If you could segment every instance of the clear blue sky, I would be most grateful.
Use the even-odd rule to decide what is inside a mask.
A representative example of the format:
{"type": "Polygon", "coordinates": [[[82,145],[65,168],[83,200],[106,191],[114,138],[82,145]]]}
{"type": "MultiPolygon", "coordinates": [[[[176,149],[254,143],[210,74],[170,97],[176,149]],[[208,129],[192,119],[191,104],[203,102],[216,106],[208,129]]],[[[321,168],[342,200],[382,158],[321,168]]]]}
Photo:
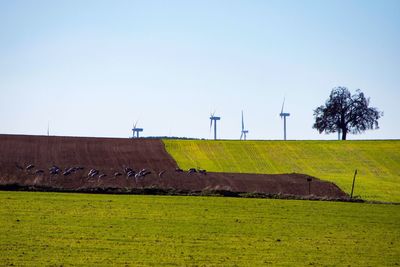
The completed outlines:
{"type": "Polygon", "coordinates": [[[286,111],[292,113],[288,120],[288,139],[337,139],[336,135],[320,134],[313,128],[313,109],[324,103],[333,87],[346,86],[353,92],[359,87],[371,100],[371,105],[377,107],[385,113],[380,122],[381,129],[367,132],[361,135],[350,135],[349,139],[373,139],[400,138],[400,1],[344,1],[202,1],[40,1],[4,1],[0,2],[0,133],[15,134],[46,134],[49,120],[51,135],[124,137],[130,136],[133,121],[138,120],[145,136],[161,136],[166,135],[211,138],[208,115],[214,111],[221,117],[218,133],[221,138],[235,139],[240,136],[241,114],[243,108],[250,139],[282,139],[283,123],[278,115],[284,95],[286,98],[286,111]]]}

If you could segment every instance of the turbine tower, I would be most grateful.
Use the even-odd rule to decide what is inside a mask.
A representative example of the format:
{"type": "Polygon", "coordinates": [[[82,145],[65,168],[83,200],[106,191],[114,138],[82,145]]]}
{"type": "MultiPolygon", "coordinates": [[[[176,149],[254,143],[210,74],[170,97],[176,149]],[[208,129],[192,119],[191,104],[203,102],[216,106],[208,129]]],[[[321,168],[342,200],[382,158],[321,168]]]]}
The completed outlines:
{"type": "Polygon", "coordinates": [[[210,132],[213,124],[214,122],[214,140],[218,139],[217,138],[217,121],[221,119],[220,117],[214,115],[215,113],[215,112],[210,115],[210,132]]]}
{"type": "Polygon", "coordinates": [[[247,130],[245,130],[244,122],[243,109],[242,112],[242,124],[241,133],[240,140],[246,140],[246,137],[249,131],[247,130]]]}
{"type": "Polygon", "coordinates": [[[280,115],[280,116],[282,120],[282,116],[284,120],[284,140],[286,140],[286,117],[290,116],[290,113],[285,113],[283,112],[284,108],[285,98],[284,98],[281,111],[279,115],[280,115]]]}
{"type": "Polygon", "coordinates": [[[133,125],[132,132],[133,130],[133,134],[132,138],[138,138],[139,138],[139,133],[142,132],[143,132],[143,128],[138,128],[136,127],[137,123],[137,122],[133,125]],[[135,133],[136,133],[136,137],[135,137],[135,133]]]}

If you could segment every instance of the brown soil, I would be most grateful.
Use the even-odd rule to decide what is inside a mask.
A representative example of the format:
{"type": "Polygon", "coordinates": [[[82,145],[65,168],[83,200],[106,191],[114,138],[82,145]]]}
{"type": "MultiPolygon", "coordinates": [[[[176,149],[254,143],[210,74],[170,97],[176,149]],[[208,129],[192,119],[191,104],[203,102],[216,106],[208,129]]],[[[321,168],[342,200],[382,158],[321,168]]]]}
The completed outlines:
{"type": "Polygon", "coordinates": [[[276,175],[262,174],[210,173],[204,174],[198,173],[176,172],[177,165],[173,158],[166,152],[162,141],[154,139],[132,139],[38,136],[6,135],[0,135],[0,186],[15,185],[29,187],[40,187],[58,190],[87,191],[94,189],[112,188],[117,189],[135,189],[152,188],[182,190],[191,192],[221,190],[233,192],[241,192],[305,196],[309,196],[309,179],[311,179],[311,194],[318,197],[337,198],[346,198],[347,195],[332,183],[323,181],[303,174],[282,174],[276,175]],[[49,170],[54,164],[63,170],[73,167],[80,167],[84,168],[68,175],[58,174],[50,174],[49,170]],[[137,172],[144,169],[152,172],[144,177],[127,177],[124,170],[128,166],[137,172]],[[89,169],[96,169],[106,177],[88,177],[89,169]],[[27,171],[26,167],[31,164],[36,165],[27,171]],[[117,172],[121,172],[122,176],[113,176],[117,172]],[[39,170],[43,170],[43,173],[35,173],[39,170]]]}

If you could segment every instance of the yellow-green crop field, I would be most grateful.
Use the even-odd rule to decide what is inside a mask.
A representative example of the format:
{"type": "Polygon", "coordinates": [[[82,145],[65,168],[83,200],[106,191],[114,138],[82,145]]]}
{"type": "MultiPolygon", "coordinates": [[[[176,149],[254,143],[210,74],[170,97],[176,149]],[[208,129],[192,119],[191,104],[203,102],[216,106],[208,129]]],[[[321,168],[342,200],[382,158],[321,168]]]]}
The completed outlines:
{"type": "Polygon", "coordinates": [[[358,169],[354,194],[366,200],[373,200],[395,202],[400,202],[400,140],[364,141],[218,141],[196,140],[168,140],[164,140],[166,149],[173,157],[181,168],[201,167],[209,171],[218,172],[263,173],[268,174],[289,173],[293,172],[307,174],[325,180],[333,182],[346,192],[350,194],[354,170],[358,169]]]}
{"type": "Polygon", "coordinates": [[[210,197],[139,196],[131,195],[99,195],[63,193],[13,192],[0,192],[0,265],[65,266],[214,266],[248,266],[279,265],[302,266],[306,265],[329,266],[391,266],[400,264],[400,205],[283,200],[210,197]]]}

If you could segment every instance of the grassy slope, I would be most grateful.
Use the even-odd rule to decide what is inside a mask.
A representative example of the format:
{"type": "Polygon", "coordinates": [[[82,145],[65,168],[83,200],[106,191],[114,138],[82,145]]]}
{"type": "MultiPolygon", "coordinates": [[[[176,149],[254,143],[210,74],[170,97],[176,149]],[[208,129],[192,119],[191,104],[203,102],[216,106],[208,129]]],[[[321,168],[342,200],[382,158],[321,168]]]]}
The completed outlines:
{"type": "Polygon", "coordinates": [[[0,263],[7,265],[99,265],[199,265],[225,265],[258,266],[266,264],[279,265],[329,265],[376,266],[400,264],[400,205],[378,205],[349,203],[226,198],[204,197],[181,197],[110,195],[15,192],[0,192],[0,263]]]}
{"type": "Polygon", "coordinates": [[[400,141],[323,141],[222,141],[188,140],[164,140],[167,151],[171,154],[182,168],[201,167],[210,171],[221,172],[266,173],[288,173],[295,172],[309,174],[335,183],[346,192],[350,193],[354,169],[358,169],[358,173],[355,190],[355,194],[365,199],[400,202],[400,141]]]}

